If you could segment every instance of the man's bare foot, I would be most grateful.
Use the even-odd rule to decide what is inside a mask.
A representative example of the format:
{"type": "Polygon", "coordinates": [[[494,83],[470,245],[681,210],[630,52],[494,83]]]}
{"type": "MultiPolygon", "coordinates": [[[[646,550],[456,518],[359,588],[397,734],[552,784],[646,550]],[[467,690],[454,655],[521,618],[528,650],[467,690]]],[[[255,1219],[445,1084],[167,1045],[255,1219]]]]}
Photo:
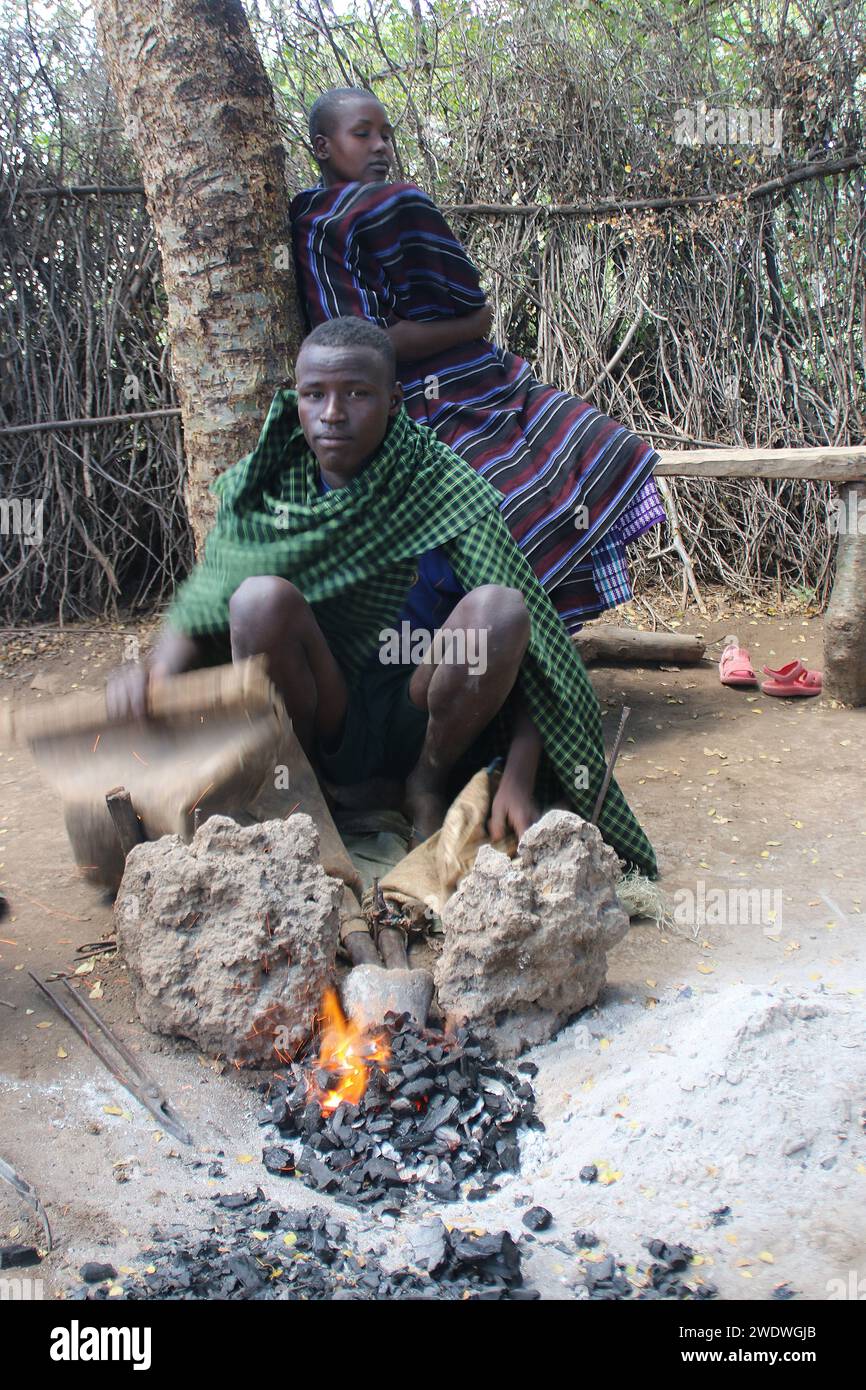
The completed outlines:
{"type": "Polygon", "coordinates": [[[410,850],[415,848],[441,827],[448,809],[449,801],[440,781],[432,777],[429,773],[415,769],[406,780],[404,813],[412,826],[412,834],[409,846],[410,850]]]}

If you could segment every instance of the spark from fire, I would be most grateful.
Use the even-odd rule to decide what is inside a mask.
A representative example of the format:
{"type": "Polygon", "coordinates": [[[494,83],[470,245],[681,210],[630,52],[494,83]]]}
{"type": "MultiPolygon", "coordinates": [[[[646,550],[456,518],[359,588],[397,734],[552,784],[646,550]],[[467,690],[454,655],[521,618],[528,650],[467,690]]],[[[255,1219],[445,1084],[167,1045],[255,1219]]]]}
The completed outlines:
{"type": "Polygon", "coordinates": [[[336,992],[332,989],[327,989],[322,1002],[320,1043],[316,1071],[323,1070],[329,1073],[334,1084],[323,1090],[311,1078],[310,1097],[318,1102],[323,1114],[331,1114],[343,1101],[358,1105],[367,1087],[371,1063],[383,1066],[389,1060],[390,1050],[385,1034],[370,1034],[343,1014],[336,992]]]}

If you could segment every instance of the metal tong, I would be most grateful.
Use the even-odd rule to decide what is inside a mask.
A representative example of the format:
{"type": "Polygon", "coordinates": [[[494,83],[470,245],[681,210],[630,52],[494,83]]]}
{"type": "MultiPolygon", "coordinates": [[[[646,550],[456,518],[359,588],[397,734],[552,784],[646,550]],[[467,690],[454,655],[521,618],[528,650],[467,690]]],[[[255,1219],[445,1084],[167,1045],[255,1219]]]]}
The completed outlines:
{"type": "Polygon", "coordinates": [[[194,1141],[189,1131],[156,1082],[148,1073],[140,1061],[112,1031],[85,997],[73,989],[65,978],[61,981],[69,995],[85,1012],[99,1031],[105,1036],[133,1074],[132,1079],[125,1075],[118,1064],[107,1052],[52,988],[32,971],[28,971],[29,975],[120,1084],[132,1095],[158,1120],[165,1130],[182,1143],[192,1146],[194,1141]]]}

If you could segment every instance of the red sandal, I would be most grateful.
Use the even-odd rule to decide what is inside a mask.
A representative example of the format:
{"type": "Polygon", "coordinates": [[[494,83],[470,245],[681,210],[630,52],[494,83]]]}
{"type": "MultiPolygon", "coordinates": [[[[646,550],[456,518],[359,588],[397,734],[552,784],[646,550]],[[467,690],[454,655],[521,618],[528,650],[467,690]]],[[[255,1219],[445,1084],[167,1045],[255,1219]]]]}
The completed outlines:
{"type": "Polygon", "coordinates": [[[736,636],[727,639],[728,643],[723,652],[719,664],[720,681],[724,685],[734,687],[758,687],[758,681],[751,664],[749,652],[738,645],[736,636]]]}
{"type": "Polygon", "coordinates": [[[764,694],[783,697],[814,697],[822,693],[822,673],[815,670],[809,670],[796,658],[778,670],[764,666],[763,670],[771,679],[762,683],[761,688],[764,694]]]}

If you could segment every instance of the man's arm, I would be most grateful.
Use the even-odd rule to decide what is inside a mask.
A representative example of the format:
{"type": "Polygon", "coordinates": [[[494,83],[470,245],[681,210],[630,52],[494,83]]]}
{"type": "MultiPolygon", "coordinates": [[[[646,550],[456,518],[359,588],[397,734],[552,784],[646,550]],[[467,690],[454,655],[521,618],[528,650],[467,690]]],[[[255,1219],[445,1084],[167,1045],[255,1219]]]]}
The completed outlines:
{"type": "Polygon", "coordinates": [[[489,820],[489,836],[494,842],[504,837],[510,827],[519,838],[538,817],[538,808],[535,803],[533,793],[542,747],[542,740],[521,699],[514,697],[514,726],[512,738],[498,790],[494,798],[489,820]]]}
{"type": "Polygon", "coordinates": [[[106,700],[109,719],[121,721],[132,718],[142,719],[147,717],[147,697],[150,680],[163,678],[194,669],[204,663],[204,648],[198,640],[166,626],[160,634],[156,647],[144,663],[129,663],[110,673],[106,689],[106,700]]]}
{"type": "Polygon", "coordinates": [[[489,304],[485,304],[479,309],[461,316],[431,321],[417,321],[395,318],[386,329],[393,343],[399,363],[410,363],[434,356],[452,347],[487,336],[493,321],[493,314],[489,304]]]}

